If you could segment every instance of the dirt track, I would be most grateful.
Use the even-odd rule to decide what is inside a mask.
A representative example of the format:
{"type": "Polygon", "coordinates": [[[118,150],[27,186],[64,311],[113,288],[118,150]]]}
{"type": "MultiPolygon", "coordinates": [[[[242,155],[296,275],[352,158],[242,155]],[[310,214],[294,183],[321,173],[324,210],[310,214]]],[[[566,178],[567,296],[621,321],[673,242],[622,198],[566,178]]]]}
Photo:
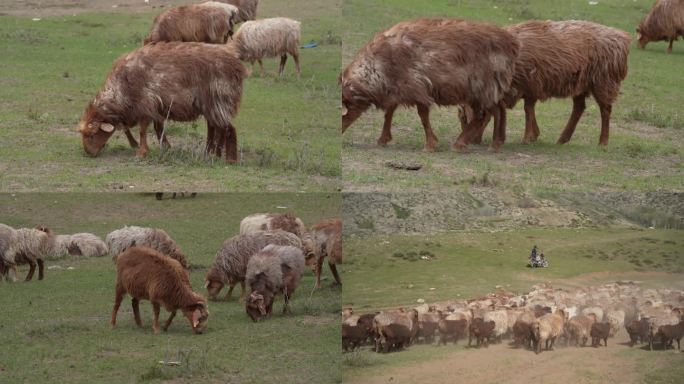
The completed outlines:
{"type": "Polygon", "coordinates": [[[183,1],[173,1],[151,0],[147,3],[143,0],[20,0],[18,1],[4,1],[0,2],[0,14],[21,16],[40,17],[67,15],[91,11],[123,11],[127,12],[144,11],[150,11],[162,7],[183,3],[183,1]]]}

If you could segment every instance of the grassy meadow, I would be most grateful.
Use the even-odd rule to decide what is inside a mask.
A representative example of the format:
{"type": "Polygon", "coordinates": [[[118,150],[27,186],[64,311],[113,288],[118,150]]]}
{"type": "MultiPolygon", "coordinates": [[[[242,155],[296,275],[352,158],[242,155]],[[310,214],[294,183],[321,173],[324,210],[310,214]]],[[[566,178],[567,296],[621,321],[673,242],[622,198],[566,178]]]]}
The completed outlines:
{"type": "MultiPolygon", "coordinates": [[[[292,301],[293,315],[281,316],[282,299],[276,301],[273,318],[254,324],[237,301],[208,303],[210,314],[207,333],[194,336],[185,317],[177,316],[168,332],[154,336],[151,331],[152,311],[148,301],[141,303],[142,330],[134,325],[129,295],[120,308],[116,329],[110,329],[109,322],[114,296],[115,269],[110,257],[92,258],[68,257],[48,262],[44,281],[0,283],[0,304],[3,314],[0,324],[0,383],[35,382],[103,383],[144,382],[300,383],[304,382],[327,383],[340,381],[339,358],[339,314],[341,289],[333,286],[329,271],[324,271],[325,279],[320,290],[313,292],[314,277],[308,269],[292,301]],[[161,365],[160,361],[180,361],[180,366],[161,365]]],[[[271,211],[294,211],[308,226],[323,218],[339,216],[339,196],[334,194],[225,194],[200,194],[195,198],[180,198],[158,201],[150,194],[73,194],[0,194],[0,222],[16,227],[44,224],[61,233],[92,232],[103,238],[108,232],[126,225],[138,225],[162,228],[181,246],[191,264],[191,281],[195,290],[203,294],[204,274],[224,240],[237,233],[240,220],[249,213],[271,211]]],[[[23,278],[28,270],[20,266],[19,278],[23,278]]],[[[168,313],[163,309],[160,316],[164,320],[168,313]]]]}
{"type": "Polygon", "coordinates": [[[136,191],[173,190],[226,191],[330,191],[337,189],[340,174],[339,95],[336,79],[340,64],[340,8],[338,0],[261,1],[258,11],[259,17],[287,16],[302,21],[301,46],[313,40],[319,44],[315,49],[301,49],[302,77],[297,80],[292,59],[288,60],[285,77],[277,78],[277,60],[265,59],[266,77],[260,77],[258,69],[245,83],[241,108],[235,123],[241,160],[240,165],[230,166],[223,161],[203,154],[207,126],[202,118],[194,123],[171,123],[167,126],[172,149],[161,154],[155,138],[149,142],[151,151],[145,159],[138,159],[121,132],[116,133],[98,158],[89,158],[84,152],[76,126],[87,104],[101,87],[116,58],[140,46],[160,9],[118,10],[103,11],[47,16],[35,21],[29,16],[0,16],[0,159],[0,191],[111,191],[125,189],[136,191]]]}
{"type": "MultiPolygon", "coordinates": [[[[629,60],[629,72],[613,110],[609,145],[604,148],[597,146],[600,128],[599,110],[593,99],[587,100],[587,108],[570,142],[561,147],[555,144],[570,115],[572,104],[571,99],[550,100],[536,105],[537,117],[541,133],[538,142],[529,145],[521,144],[524,128],[522,101],[508,113],[507,142],[499,153],[491,153],[487,150],[491,137],[491,124],[485,134],[485,146],[471,145],[465,154],[450,151],[450,145],[461,131],[456,108],[432,108],[431,115],[432,126],[440,141],[436,153],[423,153],[424,133],[415,109],[398,108],[393,121],[393,141],[384,149],[374,145],[382,128],[383,114],[375,110],[367,111],[343,136],[342,169],[344,189],[350,191],[404,191],[428,188],[469,187],[469,180],[486,176],[501,188],[523,188],[532,192],[578,191],[626,191],[681,190],[684,186],[682,175],[684,160],[682,133],[684,118],[681,109],[684,99],[681,85],[684,81],[684,71],[678,70],[684,57],[684,43],[678,41],[671,56],[666,54],[667,43],[651,43],[642,51],[633,43],[629,60]],[[385,166],[389,161],[423,165],[420,171],[398,171],[385,166]]],[[[347,0],[342,11],[346,27],[343,32],[342,67],[348,65],[359,48],[377,32],[404,20],[425,16],[449,16],[491,22],[502,26],[534,19],[547,20],[584,19],[619,28],[631,33],[636,40],[635,27],[652,6],[653,0],[605,0],[593,5],[585,0],[552,1],[542,0],[493,1],[489,0],[422,1],[419,6],[408,0],[347,0]]]]}

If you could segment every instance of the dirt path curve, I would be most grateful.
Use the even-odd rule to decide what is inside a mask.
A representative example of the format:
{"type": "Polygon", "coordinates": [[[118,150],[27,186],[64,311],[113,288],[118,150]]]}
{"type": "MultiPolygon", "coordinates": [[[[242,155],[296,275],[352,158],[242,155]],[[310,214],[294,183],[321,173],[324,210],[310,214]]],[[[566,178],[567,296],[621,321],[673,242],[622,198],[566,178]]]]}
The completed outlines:
{"type": "MultiPolygon", "coordinates": [[[[385,369],[380,375],[349,380],[350,383],[388,384],[443,383],[499,383],[522,384],[551,382],[580,384],[591,383],[634,383],[641,382],[642,374],[631,352],[642,353],[675,353],[660,351],[649,352],[639,350],[629,351],[629,346],[625,345],[628,339],[626,333],[608,340],[608,347],[594,348],[559,347],[554,351],[543,351],[538,356],[529,351],[512,349],[506,342],[486,348],[446,352],[439,359],[399,368],[385,369]]],[[[446,351],[448,347],[441,347],[446,351]]]]}

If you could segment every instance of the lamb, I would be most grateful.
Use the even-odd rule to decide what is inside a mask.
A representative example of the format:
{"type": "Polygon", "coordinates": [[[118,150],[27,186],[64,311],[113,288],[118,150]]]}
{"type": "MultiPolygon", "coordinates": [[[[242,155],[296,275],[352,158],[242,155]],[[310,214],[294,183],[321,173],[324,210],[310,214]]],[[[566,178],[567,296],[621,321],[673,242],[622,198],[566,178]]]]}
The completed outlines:
{"type": "Polygon", "coordinates": [[[302,220],[291,213],[255,213],[243,218],[240,223],[240,234],[244,234],[261,231],[272,230],[281,230],[295,234],[301,239],[306,259],[307,265],[313,265],[315,262],[315,257],[313,240],[310,233],[302,220]]]}
{"type": "Polygon", "coordinates": [[[570,343],[574,340],[576,348],[581,343],[583,347],[586,346],[593,324],[598,320],[594,312],[587,315],[579,315],[571,317],[565,325],[565,330],[564,328],[567,343],[570,343]]]}
{"type": "Polygon", "coordinates": [[[508,329],[508,318],[507,314],[505,310],[498,310],[494,311],[489,311],[484,314],[483,319],[485,322],[490,321],[494,321],[495,327],[492,335],[496,340],[497,342],[501,342],[503,335],[505,335],[508,329]]]}
{"type": "MultiPolygon", "coordinates": [[[[372,105],[386,113],[382,133],[377,142],[378,146],[384,146],[392,139],[391,128],[393,114],[398,106],[416,106],[426,135],[425,151],[434,151],[438,141],[432,130],[429,118],[430,106],[434,104],[441,106],[466,104],[478,111],[489,111],[495,118],[495,138],[492,146],[497,149],[505,139],[505,111],[502,101],[504,94],[510,90],[519,46],[517,40],[509,33],[494,25],[447,18],[423,18],[399,23],[387,30],[377,33],[365,46],[360,49],[353,60],[340,75],[339,82],[342,88],[342,133],[351,125],[372,105]]],[[[470,129],[466,129],[452,146],[455,150],[468,145],[470,129]]],[[[477,127],[480,121],[472,121],[468,126],[477,127]]]]}
{"type": "Polygon", "coordinates": [[[135,246],[146,246],[156,250],[169,257],[176,260],[187,270],[189,265],[185,256],[180,248],[164,230],[134,226],[128,226],[109,233],[105,239],[110,254],[115,262],[119,254],[120,254],[130,247],[135,246]]]}
{"type": "Polygon", "coordinates": [[[234,288],[237,283],[241,284],[241,292],[240,301],[244,301],[245,295],[245,279],[248,262],[252,256],[268,245],[289,245],[302,249],[302,242],[296,235],[281,230],[260,231],[242,234],[231,237],[224,242],[221,249],[216,254],[215,259],[205,278],[205,287],[208,291],[209,300],[217,300],[218,294],[225,285],[229,285],[229,289],[223,300],[230,300],[234,288]]]}
{"type": "Polygon", "coordinates": [[[438,313],[439,318],[439,322],[437,323],[438,329],[440,336],[439,343],[446,345],[449,338],[453,339],[453,343],[457,344],[459,338],[465,335],[465,332],[468,327],[468,323],[466,319],[453,320],[449,318],[447,313],[440,311],[438,313]]]}
{"type": "Polygon", "coordinates": [[[656,41],[669,41],[669,45],[667,51],[668,55],[672,53],[673,43],[680,36],[684,36],[684,0],[658,0],[649,13],[639,24],[636,30],[639,48],[644,49],[649,42],[656,41]]]}
{"type": "Polygon", "coordinates": [[[97,236],[89,233],[77,233],[70,235],[57,235],[55,242],[55,250],[52,255],[59,257],[60,256],[67,255],[90,257],[101,257],[107,255],[109,251],[106,243],[97,236]]]}
{"type": "Polygon", "coordinates": [[[592,324],[590,334],[592,338],[592,347],[600,347],[600,341],[603,340],[606,347],[607,347],[607,339],[610,333],[610,327],[611,329],[610,323],[606,322],[596,322],[592,324]]]}
{"type": "Polygon", "coordinates": [[[311,235],[314,246],[314,253],[316,256],[316,288],[320,288],[320,283],[323,261],[326,256],[328,257],[328,264],[335,280],[336,284],[341,285],[341,280],[335,265],[342,262],[342,220],[338,219],[328,219],[319,222],[314,225],[311,230],[311,235]]]}
{"type": "Polygon", "coordinates": [[[289,18],[277,17],[245,22],[234,36],[230,45],[235,51],[240,60],[248,62],[253,65],[256,60],[260,66],[260,75],[264,77],[264,71],[262,59],[270,57],[280,57],[279,76],[283,76],[284,68],[289,54],[294,60],[298,78],[301,72],[299,58],[300,22],[289,18]]]}
{"type": "Polygon", "coordinates": [[[241,23],[250,20],[255,20],[256,18],[258,4],[260,0],[223,0],[222,3],[230,4],[238,8],[238,13],[235,19],[235,23],[241,23]]]}
{"type": "Polygon", "coordinates": [[[289,246],[268,245],[248,261],[246,273],[246,281],[252,291],[246,301],[246,313],[256,322],[265,316],[271,316],[274,299],[277,293],[282,293],[284,297],[283,313],[287,313],[289,309],[289,301],[300,281],[303,273],[305,262],[303,253],[300,248],[289,246]]]}
{"type": "Polygon", "coordinates": [[[553,350],[553,346],[557,337],[561,335],[563,332],[565,320],[565,315],[564,311],[559,309],[555,313],[544,315],[536,320],[535,321],[532,326],[536,344],[535,353],[541,353],[542,345],[544,343],[547,350],[553,350]]]}
{"type": "Polygon", "coordinates": [[[680,342],[684,334],[684,321],[680,321],[675,325],[666,325],[660,326],[657,333],[661,338],[662,344],[666,349],[672,346],[673,341],[676,340],[677,342],[677,350],[681,350],[680,346],[680,342]]]}
{"type": "Polygon", "coordinates": [[[159,333],[159,314],[161,305],[171,314],[163,327],[163,331],[167,331],[179,308],[189,321],[195,334],[200,334],[205,331],[209,314],[206,301],[203,297],[192,290],[188,275],[179,262],[169,258],[154,249],[143,246],[132,246],[117,257],[117,274],[115,292],[115,301],[111,319],[111,326],[116,327],[116,316],[121,303],[126,294],[131,295],[135,322],[138,327],[143,327],[139,311],[139,303],[141,299],[149,300],[153,305],[154,317],[152,329],[154,334],[159,333]]]}
{"type": "MultiPolygon", "coordinates": [[[[608,145],[610,118],[613,104],[618,96],[620,85],[627,75],[627,62],[631,38],[628,33],[621,30],[586,21],[568,20],[570,21],[530,21],[507,27],[506,30],[517,38],[521,44],[520,53],[516,61],[512,90],[505,97],[506,106],[513,108],[519,99],[524,99],[525,121],[526,119],[524,142],[535,142],[540,133],[535,114],[536,101],[543,101],[549,98],[562,98],[573,97],[573,108],[571,116],[557,143],[562,144],[567,143],[571,138],[578,122],[586,107],[585,102],[587,96],[592,95],[599,105],[601,116],[601,132],[598,145],[608,145]]],[[[488,117],[486,115],[478,131],[472,135],[475,142],[480,142],[488,117]]],[[[468,113],[460,118],[468,121],[468,113]]]]}
{"type": "Polygon", "coordinates": [[[374,317],[373,322],[373,329],[376,335],[376,353],[382,351],[386,353],[394,346],[402,348],[412,343],[418,330],[418,312],[414,309],[407,311],[396,311],[382,312],[374,317]]]}
{"type": "MultiPolygon", "coordinates": [[[[164,133],[164,122],[168,119],[175,121],[194,121],[202,114],[207,121],[208,133],[206,150],[221,155],[221,150],[225,147],[226,162],[237,163],[237,143],[236,130],[230,121],[237,115],[242,95],[243,81],[248,72],[228,46],[188,42],[160,42],[142,47],[117,59],[103,87],[85,109],[78,126],[85,152],[93,157],[97,157],[116,129],[126,130],[140,124],[140,146],[136,156],[144,157],[149,150],[146,140],[146,128],[152,121],[159,140],[164,133]],[[218,141],[213,137],[218,132],[218,141]]],[[[137,144],[128,140],[133,147],[137,144]]]]}
{"type": "Polygon", "coordinates": [[[201,42],[215,44],[225,44],[233,34],[234,19],[238,16],[238,8],[233,5],[213,1],[209,1],[204,3],[181,6],[169,9],[158,15],[155,19],[149,35],[144,40],[144,45],[162,41],[201,42]]]}
{"type": "Polygon", "coordinates": [[[45,227],[41,226],[35,228],[23,228],[15,229],[4,224],[0,224],[0,261],[1,268],[0,272],[8,278],[10,269],[12,272],[12,281],[17,281],[17,265],[29,264],[29,271],[24,281],[31,281],[35,271],[37,265],[38,267],[38,279],[43,281],[44,275],[44,263],[45,257],[53,252],[55,244],[55,235],[53,231],[45,227]]]}
{"type": "Polygon", "coordinates": [[[649,322],[647,318],[643,318],[639,320],[634,320],[628,324],[624,325],[630,337],[630,348],[637,342],[643,343],[647,341],[649,337],[649,328],[650,330],[649,322]]]}

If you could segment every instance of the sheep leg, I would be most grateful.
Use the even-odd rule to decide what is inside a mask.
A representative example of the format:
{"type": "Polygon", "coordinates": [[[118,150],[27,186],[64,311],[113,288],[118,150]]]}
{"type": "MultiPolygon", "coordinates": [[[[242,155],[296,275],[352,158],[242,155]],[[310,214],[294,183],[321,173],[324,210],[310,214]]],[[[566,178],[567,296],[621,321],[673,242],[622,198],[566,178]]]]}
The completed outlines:
{"type": "Polygon", "coordinates": [[[675,39],[675,37],[671,37],[669,41],[669,45],[667,51],[668,54],[671,54],[673,50],[673,43],[675,39]]]}
{"type": "Polygon", "coordinates": [[[17,265],[16,264],[12,264],[11,268],[12,272],[12,282],[16,282],[17,280],[17,276],[18,274],[17,269],[17,265]]]}
{"type": "Polygon", "coordinates": [[[39,273],[38,276],[38,280],[43,280],[44,276],[44,262],[42,259],[38,259],[37,261],[39,273]]]}
{"type": "Polygon", "coordinates": [[[540,134],[538,125],[536,120],[535,107],[537,100],[525,98],[524,100],[525,122],[525,132],[523,140],[523,143],[528,144],[536,141],[540,134]]]}
{"type": "Polygon", "coordinates": [[[244,303],[245,301],[246,295],[245,282],[243,281],[240,282],[241,286],[241,295],[239,301],[240,303],[244,303]]]}
{"type": "Polygon", "coordinates": [[[169,317],[166,322],[163,328],[161,329],[165,332],[167,331],[171,324],[177,312],[176,310],[175,310],[170,313],[169,317]]]}
{"type": "Polygon", "coordinates": [[[145,157],[149,150],[147,143],[146,132],[147,127],[149,123],[145,121],[141,121],[139,125],[140,125],[140,146],[137,151],[136,154],[137,157],[145,157]]]}
{"type": "Polygon", "coordinates": [[[494,120],[494,132],[493,139],[492,143],[489,150],[497,153],[505,141],[506,137],[506,114],[505,107],[500,105],[493,108],[490,112],[493,116],[494,120]]]}
{"type": "Polygon", "coordinates": [[[438,140],[433,131],[430,123],[429,116],[429,106],[424,104],[418,104],[417,107],[418,113],[425,131],[426,139],[426,143],[424,147],[424,151],[429,152],[434,152],[437,144],[438,140]]]}
{"type": "Polygon", "coordinates": [[[28,264],[29,262],[29,271],[25,279],[25,281],[31,281],[36,268],[36,262],[33,260],[29,259],[28,264]]]}
{"type": "Polygon", "coordinates": [[[279,67],[279,77],[282,77],[284,72],[285,65],[287,60],[287,54],[282,54],[281,57],[279,67]]]}
{"type": "Polygon", "coordinates": [[[165,126],[164,122],[159,122],[155,121],[154,124],[155,133],[157,138],[160,143],[160,148],[166,149],[170,148],[170,144],[164,131],[165,126]]]}
{"type": "Polygon", "coordinates": [[[316,289],[320,288],[321,284],[320,282],[321,278],[322,268],[323,257],[319,257],[319,258],[316,262],[316,271],[315,269],[316,278],[315,289],[316,289]]]}
{"type": "Polygon", "coordinates": [[[228,126],[223,134],[225,139],[224,143],[226,150],[225,154],[226,162],[230,164],[235,164],[238,162],[237,143],[237,135],[236,130],[232,123],[228,123],[228,126]]]}
{"type": "Polygon", "coordinates": [[[142,327],[143,325],[141,319],[139,308],[139,299],[135,298],[132,298],[132,303],[131,301],[134,317],[135,322],[138,327],[142,327]]]}
{"type": "Polygon", "coordinates": [[[260,77],[264,77],[265,74],[264,71],[263,63],[261,59],[258,60],[258,61],[260,68],[260,77]]]}
{"type": "Polygon", "coordinates": [[[601,132],[599,141],[599,145],[604,146],[608,144],[609,134],[609,130],[610,118],[612,110],[612,105],[608,103],[598,102],[600,110],[601,116],[601,132]]]}
{"type": "Polygon", "coordinates": [[[299,60],[299,53],[300,52],[296,51],[292,53],[291,54],[294,60],[298,79],[300,78],[301,72],[299,60]]]}
{"type": "Polygon", "coordinates": [[[160,304],[157,302],[152,302],[153,308],[154,317],[153,318],[153,334],[158,334],[160,328],[159,324],[160,304]]]}
{"type": "Polygon", "coordinates": [[[138,148],[138,143],[135,138],[132,134],[130,130],[130,129],[127,128],[123,130],[125,134],[130,146],[133,148],[138,148]]]}
{"type": "Polygon", "coordinates": [[[227,293],[224,297],[223,300],[226,301],[230,301],[230,300],[232,296],[233,289],[234,289],[236,284],[234,283],[232,284],[230,284],[229,289],[227,293]]]}
{"type": "Polygon", "coordinates": [[[573,97],[573,108],[571,116],[567,123],[567,124],[556,144],[564,144],[568,142],[571,138],[576,128],[578,122],[583,113],[586,108],[586,95],[585,94],[573,97]]]}
{"type": "Polygon", "coordinates": [[[283,291],[284,303],[282,313],[282,314],[286,314],[289,313],[289,298],[288,294],[285,290],[283,291]]]}
{"type": "Polygon", "coordinates": [[[393,115],[397,107],[395,104],[391,106],[386,108],[385,112],[385,116],[381,135],[377,141],[377,145],[382,147],[386,146],[388,142],[392,141],[391,127],[392,123],[393,115]]]}
{"type": "Polygon", "coordinates": [[[122,301],[125,294],[125,290],[117,281],[117,284],[115,290],[115,301],[114,306],[112,312],[111,319],[110,323],[112,328],[116,326],[116,317],[122,301]]]}
{"type": "Polygon", "coordinates": [[[452,145],[452,150],[460,150],[465,148],[470,142],[481,143],[483,134],[490,117],[489,113],[480,113],[478,109],[470,107],[473,111],[473,118],[467,122],[466,128],[462,130],[460,134],[452,145]]]}
{"type": "Polygon", "coordinates": [[[342,285],[342,283],[340,277],[336,268],[336,264],[328,263],[334,278],[337,285],[342,285]]]}

